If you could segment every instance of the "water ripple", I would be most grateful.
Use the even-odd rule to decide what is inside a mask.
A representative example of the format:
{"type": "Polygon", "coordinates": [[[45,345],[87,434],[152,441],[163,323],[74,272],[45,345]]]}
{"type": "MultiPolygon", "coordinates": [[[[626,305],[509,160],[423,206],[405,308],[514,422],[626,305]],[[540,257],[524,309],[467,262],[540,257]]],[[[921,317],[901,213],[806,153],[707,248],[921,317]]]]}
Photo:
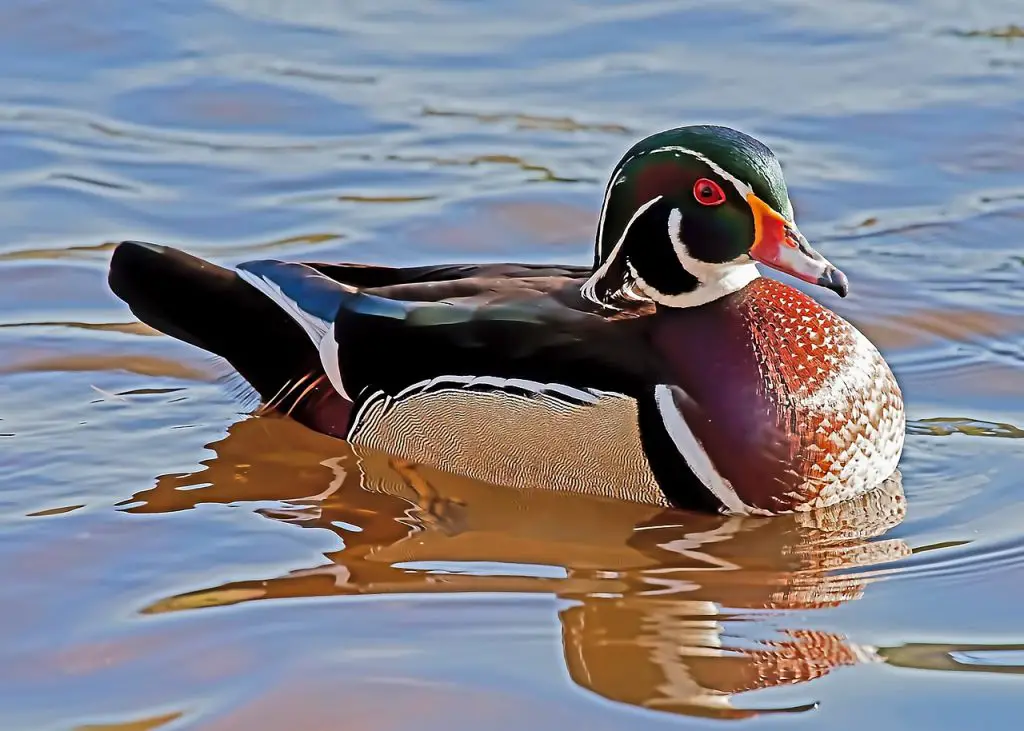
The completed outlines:
{"type": "Polygon", "coordinates": [[[990,437],[1015,439],[1024,438],[1024,430],[1011,424],[1005,423],[996,423],[967,418],[945,417],[933,417],[909,421],[907,430],[908,434],[915,435],[937,436],[942,437],[958,434],[975,437],[990,437]]]}

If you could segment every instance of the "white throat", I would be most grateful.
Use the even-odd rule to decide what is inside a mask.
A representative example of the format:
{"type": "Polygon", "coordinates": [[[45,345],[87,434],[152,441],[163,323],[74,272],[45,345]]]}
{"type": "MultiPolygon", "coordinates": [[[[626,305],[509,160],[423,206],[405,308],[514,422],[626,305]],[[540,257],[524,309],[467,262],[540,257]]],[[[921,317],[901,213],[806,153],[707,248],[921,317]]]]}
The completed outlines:
{"type": "Polygon", "coordinates": [[[645,296],[658,303],[666,306],[683,308],[703,305],[738,291],[761,275],[750,256],[743,255],[729,262],[719,263],[704,262],[693,257],[680,236],[682,215],[679,209],[674,209],[669,214],[668,229],[674,252],[684,269],[699,280],[697,288],[689,292],[671,295],[659,292],[637,276],[637,286],[645,296]]]}
{"type": "Polygon", "coordinates": [[[665,294],[648,285],[643,279],[634,274],[637,288],[645,298],[664,306],[680,308],[701,306],[738,291],[754,280],[761,276],[753,261],[741,262],[730,262],[722,264],[709,264],[691,259],[684,264],[690,272],[700,280],[698,287],[692,291],[679,294],[665,294]],[[701,272],[702,267],[708,268],[701,272]]]}

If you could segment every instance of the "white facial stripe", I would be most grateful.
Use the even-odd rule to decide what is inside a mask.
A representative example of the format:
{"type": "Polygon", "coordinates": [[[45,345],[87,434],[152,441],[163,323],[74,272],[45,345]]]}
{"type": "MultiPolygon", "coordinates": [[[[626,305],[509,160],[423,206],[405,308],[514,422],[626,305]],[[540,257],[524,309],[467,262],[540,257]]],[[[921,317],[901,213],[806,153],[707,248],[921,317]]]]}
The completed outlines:
{"type": "Polygon", "coordinates": [[[679,146],[665,146],[651,151],[649,154],[654,154],[664,152],[675,152],[689,155],[699,160],[709,166],[714,172],[732,183],[742,198],[746,201],[748,195],[753,193],[752,187],[748,184],[725,170],[712,160],[700,152],[679,146]]]}
{"type": "Polygon", "coordinates": [[[682,146],[665,146],[648,151],[642,151],[623,160],[613,172],[605,193],[599,217],[598,230],[596,249],[599,261],[609,261],[614,257],[615,251],[605,257],[604,229],[610,200],[615,186],[625,181],[622,175],[624,169],[630,162],[639,157],[660,153],[669,152],[689,155],[708,165],[717,174],[730,182],[745,201],[753,191],[751,186],[725,170],[719,165],[702,153],[682,146]]]}
{"type": "Polygon", "coordinates": [[[647,299],[666,306],[679,308],[694,307],[706,304],[739,290],[761,275],[756,266],[745,254],[730,262],[718,263],[704,262],[692,257],[680,236],[682,217],[680,209],[672,209],[668,219],[668,233],[675,253],[683,269],[697,278],[699,284],[694,290],[677,294],[662,293],[647,283],[636,271],[632,265],[628,264],[629,271],[643,297],[630,297],[630,293],[624,293],[627,298],[647,299]]]}
{"type": "MultiPolygon", "coordinates": [[[[739,290],[761,275],[748,256],[744,255],[733,261],[719,264],[703,262],[691,256],[680,236],[682,217],[680,209],[672,209],[668,219],[668,233],[675,253],[682,267],[697,278],[700,284],[694,291],[673,295],[665,294],[650,286],[638,273],[634,267],[627,262],[627,270],[635,283],[634,287],[627,287],[621,292],[624,299],[636,301],[650,300],[667,306],[683,308],[703,305],[739,290]]],[[[611,265],[621,253],[621,249],[633,223],[649,208],[663,197],[659,196],[644,204],[634,213],[612,251],[601,266],[581,287],[581,295],[590,301],[607,306],[596,297],[596,285],[608,272],[611,265]]]]}
{"type": "Polygon", "coordinates": [[[643,294],[643,288],[647,285],[637,272],[632,263],[626,260],[626,268],[630,276],[630,281],[628,281],[621,291],[621,295],[626,299],[639,302],[650,301],[650,298],[643,294]]]}
{"type": "MultiPolygon", "coordinates": [[[[581,288],[581,293],[583,297],[595,303],[605,305],[597,297],[595,292],[597,282],[606,276],[612,263],[618,256],[631,227],[640,216],[649,208],[662,199],[660,195],[643,204],[634,212],[613,249],[600,266],[581,288]]],[[[603,231],[603,217],[601,230],[603,231]]]]}
{"type": "Polygon", "coordinates": [[[600,258],[604,259],[604,243],[603,236],[608,207],[613,190],[616,185],[624,181],[622,174],[625,167],[633,160],[642,156],[666,152],[680,153],[689,155],[708,165],[715,173],[730,181],[746,202],[747,195],[752,193],[752,187],[725,170],[719,165],[702,153],[680,146],[666,146],[649,151],[642,151],[622,161],[618,167],[614,170],[606,190],[599,217],[598,234],[596,245],[597,252],[600,258]]]}
{"type": "Polygon", "coordinates": [[[604,254],[603,247],[603,235],[608,206],[614,185],[617,183],[621,176],[621,165],[615,172],[609,181],[603,201],[599,219],[598,229],[597,252],[599,257],[603,258],[604,254]]]}
{"type": "MultiPolygon", "coordinates": [[[[625,299],[642,300],[649,299],[668,306],[679,307],[697,306],[714,300],[738,290],[761,275],[755,265],[745,255],[725,264],[711,264],[699,261],[690,255],[680,236],[681,211],[674,208],[669,217],[669,233],[676,255],[683,267],[700,281],[698,288],[692,292],[675,295],[667,295],[651,288],[634,270],[630,270],[637,287],[623,292],[625,299]]],[[[662,153],[686,154],[704,163],[718,175],[730,182],[745,202],[753,191],[751,186],[727,171],[704,154],[681,146],[664,146],[653,150],[640,152],[624,160],[614,171],[606,190],[599,219],[598,237],[596,245],[598,256],[603,263],[581,288],[581,295],[590,301],[607,306],[598,299],[595,292],[597,282],[607,274],[611,264],[618,256],[630,228],[638,217],[663,195],[644,203],[633,215],[616,244],[608,255],[604,255],[604,230],[609,203],[615,186],[625,181],[623,170],[631,161],[641,156],[662,153]]]]}
{"type": "Polygon", "coordinates": [[[752,263],[727,267],[728,272],[712,285],[702,285],[690,292],[669,295],[658,291],[638,278],[638,284],[647,299],[668,307],[680,308],[695,307],[707,304],[742,288],[761,275],[752,263]]]}
{"type": "Polygon", "coordinates": [[[698,287],[692,291],[674,295],[668,295],[657,291],[638,278],[645,295],[658,303],[674,307],[689,307],[703,305],[739,290],[760,276],[760,272],[747,255],[742,255],[731,262],[713,263],[701,261],[692,256],[681,238],[682,212],[678,209],[672,209],[668,219],[668,234],[677,258],[684,269],[698,279],[699,283],[698,287]]]}

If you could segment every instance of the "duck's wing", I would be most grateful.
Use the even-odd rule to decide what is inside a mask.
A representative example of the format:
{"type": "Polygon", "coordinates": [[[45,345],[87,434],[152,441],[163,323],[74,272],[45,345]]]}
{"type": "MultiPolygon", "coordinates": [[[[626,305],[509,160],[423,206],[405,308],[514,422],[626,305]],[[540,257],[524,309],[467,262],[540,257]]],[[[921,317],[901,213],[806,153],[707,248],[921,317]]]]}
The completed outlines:
{"type": "Polygon", "coordinates": [[[391,288],[472,279],[499,279],[550,277],[586,278],[592,273],[589,267],[573,265],[514,263],[445,264],[411,267],[396,267],[351,263],[332,263],[306,262],[307,265],[333,280],[362,289],[391,288]]]}
{"type": "Polygon", "coordinates": [[[601,314],[573,306],[552,277],[502,281],[480,278],[410,285],[431,296],[420,299],[384,296],[381,289],[360,289],[333,279],[309,265],[267,260],[239,264],[239,275],[294,319],[317,348],[324,370],[337,391],[354,402],[367,389],[395,393],[416,384],[451,376],[484,376],[494,379],[558,384],[573,388],[619,389],[634,388],[638,393],[651,377],[652,366],[635,340],[640,336],[641,323],[623,320],[611,321],[601,314]],[[439,296],[457,290],[456,296],[439,296]]]}
{"type": "Polygon", "coordinates": [[[398,268],[342,264],[291,265],[278,262],[254,262],[249,269],[261,268],[272,282],[281,276],[297,306],[255,288],[235,271],[170,247],[131,241],[118,244],[111,259],[108,281],[113,293],[126,302],[137,319],[164,333],[224,358],[268,402],[286,386],[321,368],[320,340],[338,314],[337,341],[343,343],[346,378],[393,360],[411,360],[407,371],[394,370],[388,384],[449,364],[485,364],[486,357],[501,358],[502,347],[521,354],[573,342],[598,321],[559,302],[559,297],[578,300],[578,288],[565,286],[566,280],[586,276],[585,267],[518,264],[448,265],[398,268]],[[466,323],[432,327],[426,324],[439,314],[464,318],[466,323]],[[319,325],[305,310],[317,311],[327,325],[319,325]]]}

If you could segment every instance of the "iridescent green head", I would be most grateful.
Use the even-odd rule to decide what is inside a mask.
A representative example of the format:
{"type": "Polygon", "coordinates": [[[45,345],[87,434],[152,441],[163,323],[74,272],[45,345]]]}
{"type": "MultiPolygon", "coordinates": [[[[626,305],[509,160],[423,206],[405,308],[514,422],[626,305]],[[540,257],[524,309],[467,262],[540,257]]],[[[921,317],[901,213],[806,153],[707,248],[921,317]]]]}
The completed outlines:
{"type": "Polygon", "coordinates": [[[666,306],[685,307],[703,304],[739,289],[758,276],[755,260],[801,279],[830,288],[844,297],[848,289],[846,277],[812,248],[797,229],[780,164],[771,150],[756,139],[727,127],[702,125],[676,128],[647,137],[633,146],[621,159],[610,178],[602,208],[595,249],[594,274],[583,287],[583,295],[596,302],[614,307],[630,300],[650,300],[666,306]]]}

